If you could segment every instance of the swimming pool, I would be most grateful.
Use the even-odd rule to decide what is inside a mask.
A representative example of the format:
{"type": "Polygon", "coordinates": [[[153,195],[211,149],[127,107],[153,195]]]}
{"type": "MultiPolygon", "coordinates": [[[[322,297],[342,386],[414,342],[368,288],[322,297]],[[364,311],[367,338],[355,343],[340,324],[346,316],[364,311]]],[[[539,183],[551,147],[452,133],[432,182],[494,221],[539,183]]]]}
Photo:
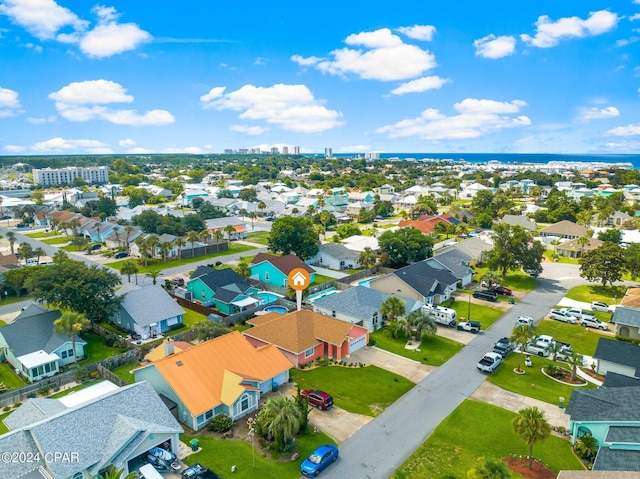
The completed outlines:
{"type": "Polygon", "coordinates": [[[370,283],[371,279],[366,279],[368,280],[363,280],[357,283],[360,285],[368,288],[370,287],[370,283]]]}
{"type": "Polygon", "coordinates": [[[278,294],[266,291],[261,291],[255,294],[263,300],[263,304],[269,304],[274,302],[278,299],[283,298],[283,296],[278,294]]]}
{"type": "Polygon", "coordinates": [[[288,309],[283,306],[275,305],[273,306],[269,306],[263,309],[263,311],[268,312],[275,312],[279,313],[284,314],[288,312],[288,309]]]}

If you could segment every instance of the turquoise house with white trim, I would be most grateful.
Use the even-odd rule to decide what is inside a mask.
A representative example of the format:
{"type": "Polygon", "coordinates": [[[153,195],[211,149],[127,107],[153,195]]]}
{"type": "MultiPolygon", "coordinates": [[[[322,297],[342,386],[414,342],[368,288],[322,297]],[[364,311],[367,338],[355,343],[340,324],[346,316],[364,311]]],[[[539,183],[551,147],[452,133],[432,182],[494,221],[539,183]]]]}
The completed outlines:
{"type": "Polygon", "coordinates": [[[309,272],[311,285],[315,282],[315,270],[293,254],[282,256],[277,256],[265,253],[260,253],[253,258],[250,264],[251,272],[251,278],[258,281],[281,288],[288,288],[288,276],[291,271],[297,268],[301,268],[309,272]]]}

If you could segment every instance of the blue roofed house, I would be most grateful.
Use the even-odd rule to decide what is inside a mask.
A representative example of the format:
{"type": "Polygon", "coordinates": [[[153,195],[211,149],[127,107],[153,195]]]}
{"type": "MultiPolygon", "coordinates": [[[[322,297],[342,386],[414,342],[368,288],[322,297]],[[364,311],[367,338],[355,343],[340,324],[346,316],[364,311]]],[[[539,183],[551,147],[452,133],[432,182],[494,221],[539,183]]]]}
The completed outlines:
{"type": "Polygon", "coordinates": [[[640,347],[634,344],[607,338],[600,337],[593,357],[597,361],[596,368],[597,374],[607,375],[611,372],[624,375],[631,378],[640,378],[640,347]]]}
{"type": "Polygon", "coordinates": [[[14,451],[22,453],[33,460],[4,462],[0,468],[0,477],[8,479],[78,479],[99,477],[112,467],[124,470],[125,474],[137,470],[145,461],[149,450],[154,447],[163,447],[176,453],[180,452],[179,434],[184,431],[161,398],[146,381],[119,388],[113,384],[106,381],[58,399],[40,398],[29,399],[3,420],[10,432],[0,435],[0,451],[14,451]]]}
{"type": "MultiPolygon", "coordinates": [[[[63,334],[55,333],[54,321],[63,316],[59,310],[50,310],[33,302],[17,316],[12,323],[0,328],[0,358],[8,361],[19,374],[31,381],[36,381],[46,377],[52,376],[59,372],[61,367],[74,362],[74,357],[71,338],[63,334]]],[[[82,338],[75,336],[75,356],[82,359],[85,355],[84,348],[87,343],[82,338]]]]}
{"type": "Polygon", "coordinates": [[[214,308],[227,315],[232,314],[256,307],[262,300],[254,294],[260,290],[252,286],[243,278],[231,268],[216,269],[206,266],[199,266],[191,275],[186,285],[187,290],[191,292],[193,300],[200,302],[205,305],[214,308]]]}
{"type": "MultiPolygon", "coordinates": [[[[384,325],[384,319],[381,310],[382,305],[386,299],[394,295],[365,287],[360,285],[331,295],[326,296],[313,302],[313,311],[363,327],[371,331],[376,331],[384,325]]],[[[421,308],[424,303],[413,299],[400,297],[404,302],[405,310],[407,314],[421,308]]]]}
{"type": "Polygon", "coordinates": [[[116,294],[124,295],[122,303],[108,320],[120,328],[136,333],[144,339],[161,335],[183,324],[183,317],[185,312],[161,286],[157,285],[142,287],[126,282],[116,294]]]}
{"type": "Polygon", "coordinates": [[[288,285],[288,276],[291,271],[297,268],[301,268],[307,271],[310,276],[310,283],[313,284],[315,280],[315,270],[305,263],[295,255],[291,254],[281,256],[277,256],[265,253],[259,253],[250,261],[251,274],[251,278],[280,288],[286,288],[288,285]]]}

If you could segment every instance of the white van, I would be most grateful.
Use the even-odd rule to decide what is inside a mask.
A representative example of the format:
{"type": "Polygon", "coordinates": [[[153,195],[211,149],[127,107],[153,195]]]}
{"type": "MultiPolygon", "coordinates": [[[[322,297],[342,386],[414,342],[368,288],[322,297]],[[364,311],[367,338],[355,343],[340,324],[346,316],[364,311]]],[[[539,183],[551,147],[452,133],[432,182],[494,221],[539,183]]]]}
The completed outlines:
{"type": "Polygon", "coordinates": [[[139,469],[139,473],[140,479],[163,479],[163,476],[150,464],[145,464],[139,469]]]}

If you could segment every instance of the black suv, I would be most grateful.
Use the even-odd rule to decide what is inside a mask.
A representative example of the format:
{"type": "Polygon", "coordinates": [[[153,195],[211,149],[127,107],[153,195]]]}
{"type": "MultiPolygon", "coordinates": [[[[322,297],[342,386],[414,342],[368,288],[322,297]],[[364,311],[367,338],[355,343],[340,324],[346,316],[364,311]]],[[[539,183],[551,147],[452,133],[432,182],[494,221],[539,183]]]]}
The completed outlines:
{"type": "Polygon", "coordinates": [[[496,302],[497,300],[497,293],[493,291],[487,290],[478,290],[473,292],[473,297],[478,299],[482,299],[487,301],[496,302]]]}
{"type": "Polygon", "coordinates": [[[182,476],[185,479],[221,479],[219,475],[207,468],[198,463],[197,463],[183,471],[182,476]]]}

